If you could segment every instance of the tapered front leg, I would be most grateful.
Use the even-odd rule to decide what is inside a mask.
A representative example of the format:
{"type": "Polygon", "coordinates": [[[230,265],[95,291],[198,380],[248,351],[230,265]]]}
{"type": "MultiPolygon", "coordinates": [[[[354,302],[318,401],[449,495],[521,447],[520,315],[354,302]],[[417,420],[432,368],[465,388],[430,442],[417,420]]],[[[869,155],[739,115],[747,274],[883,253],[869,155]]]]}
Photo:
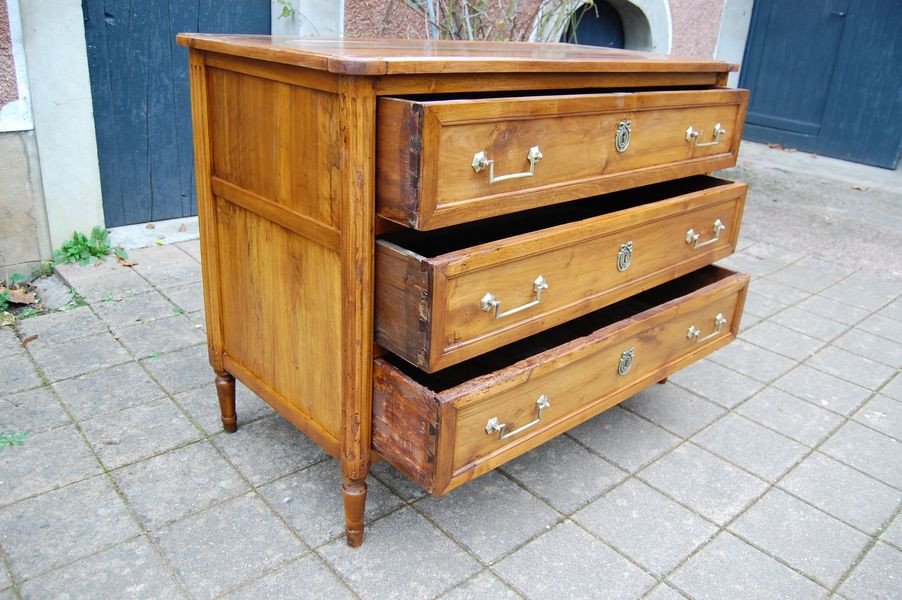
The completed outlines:
{"type": "Polygon", "coordinates": [[[345,476],[342,490],[346,523],[346,535],[348,546],[357,547],[362,544],[364,531],[364,517],[367,489],[366,479],[352,479],[345,476]]]}
{"type": "Polygon", "coordinates": [[[237,429],[236,403],[235,388],[235,379],[231,374],[225,371],[216,371],[217,376],[215,382],[218,397],[220,406],[221,415],[224,431],[230,433],[234,433],[237,429]]]}

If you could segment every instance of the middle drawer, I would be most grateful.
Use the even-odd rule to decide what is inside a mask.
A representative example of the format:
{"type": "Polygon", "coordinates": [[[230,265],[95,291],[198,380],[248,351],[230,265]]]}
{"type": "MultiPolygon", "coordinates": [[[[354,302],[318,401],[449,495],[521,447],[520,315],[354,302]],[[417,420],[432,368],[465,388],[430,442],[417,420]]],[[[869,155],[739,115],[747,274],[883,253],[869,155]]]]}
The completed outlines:
{"type": "Polygon", "coordinates": [[[711,177],[699,176],[432,232],[403,231],[376,241],[376,342],[428,373],[439,370],[585,314],[692,271],[728,255],[735,249],[747,186],[711,177]]]}

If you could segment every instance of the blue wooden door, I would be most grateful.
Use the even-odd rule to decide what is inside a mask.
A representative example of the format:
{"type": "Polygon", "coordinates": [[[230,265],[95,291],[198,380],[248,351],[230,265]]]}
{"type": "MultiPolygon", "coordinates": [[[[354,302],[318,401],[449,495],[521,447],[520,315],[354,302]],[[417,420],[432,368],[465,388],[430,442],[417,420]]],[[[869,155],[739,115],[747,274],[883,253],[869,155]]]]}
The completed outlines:
{"type": "Polygon", "coordinates": [[[233,0],[226,2],[207,0],[82,0],[105,217],[108,227],[196,215],[195,189],[188,81],[187,50],[175,44],[175,35],[180,32],[243,33],[270,33],[270,0],[233,0]]]}
{"type": "Polygon", "coordinates": [[[744,138],[767,143],[776,143],[806,151],[889,168],[896,167],[902,145],[902,4],[897,0],[807,0],[796,2],[776,0],[755,0],[740,84],[751,92],[744,138]]]}

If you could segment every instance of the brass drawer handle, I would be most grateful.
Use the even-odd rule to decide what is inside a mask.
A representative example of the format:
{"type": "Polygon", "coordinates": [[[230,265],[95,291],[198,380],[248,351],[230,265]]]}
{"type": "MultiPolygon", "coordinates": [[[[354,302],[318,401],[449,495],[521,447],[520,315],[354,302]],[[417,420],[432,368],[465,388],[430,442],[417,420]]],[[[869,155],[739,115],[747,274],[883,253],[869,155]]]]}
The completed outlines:
{"type": "Polygon", "coordinates": [[[542,413],[544,409],[550,408],[550,403],[546,394],[541,394],[536,402],[536,418],[533,420],[512,431],[504,433],[507,424],[501,422],[497,417],[493,417],[488,420],[485,427],[486,434],[490,435],[497,432],[499,435],[498,439],[503,440],[507,439],[524,431],[536,425],[541,421],[542,413]]]}
{"type": "Polygon", "coordinates": [[[699,143],[700,132],[696,130],[690,125],[685,134],[685,140],[695,147],[704,147],[716,145],[720,143],[720,136],[726,133],[726,130],[722,127],[721,123],[716,123],[713,129],[713,140],[708,142],[699,143]]]}
{"type": "Polygon", "coordinates": [[[481,309],[486,312],[495,311],[495,319],[499,319],[522,311],[537,305],[541,302],[541,296],[543,291],[549,289],[548,283],[542,275],[539,275],[533,283],[533,290],[535,295],[535,299],[527,303],[500,313],[501,302],[491,292],[487,292],[480,300],[481,309]]]}
{"type": "Polygon", "coordinates": [[[700,238],[701,234],[696,232],[691,228],[687,231],[685,239],[686,243],[692,245],[693,249],[697,249],[714,243],[720,239],[720,233],[727,228],[720,219],[716,219],[713,224],[713,228],[714,236],[710,239],[704,242],[700,242],[700,238]]]}
{"type": "Polygon", "coordinates": [[[696,343],[702,343],[716,336],[721,332],[723,327],[727,322],[726,318],[719,312],[714,318],[714,331],[703,337],[701,337],[701,331],[693,325],[690,326],[687,333],[687,337],[690,341],[694,339],[696,343]]]}
{"type": "Polygon", "coordinates": [[[488,166],[489,172],[489,184],[509,180],[534,176],[536,164],[544,157],[538,146],[534,146],[529,149],[527,156],[530,166],[529,171],[498,176],[496,177],[494,173],[494,160],[488,158],[485,151],[475,153],[472,162],[472,168],[478,173],[488,166]]]}

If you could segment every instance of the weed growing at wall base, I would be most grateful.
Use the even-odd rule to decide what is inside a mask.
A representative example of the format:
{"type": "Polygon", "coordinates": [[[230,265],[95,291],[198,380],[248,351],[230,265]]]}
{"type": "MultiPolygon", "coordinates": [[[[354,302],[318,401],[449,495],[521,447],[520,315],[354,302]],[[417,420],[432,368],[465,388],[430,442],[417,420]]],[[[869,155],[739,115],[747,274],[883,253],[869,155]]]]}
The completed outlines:
{"type": "Polygon", "coordinates": [[[89,237],[78,231],[73,232],[73,238],[63,243],[60,249],[53,252],[55,264],[77,263],[81,265],[86,265],[94,259],[98,261],[105,260],[106,256],[113,254],[123,260],[127,258],[126,252],[120,247],[111,247],[107,230],[99,226],[94,226],[89,237]]]}

